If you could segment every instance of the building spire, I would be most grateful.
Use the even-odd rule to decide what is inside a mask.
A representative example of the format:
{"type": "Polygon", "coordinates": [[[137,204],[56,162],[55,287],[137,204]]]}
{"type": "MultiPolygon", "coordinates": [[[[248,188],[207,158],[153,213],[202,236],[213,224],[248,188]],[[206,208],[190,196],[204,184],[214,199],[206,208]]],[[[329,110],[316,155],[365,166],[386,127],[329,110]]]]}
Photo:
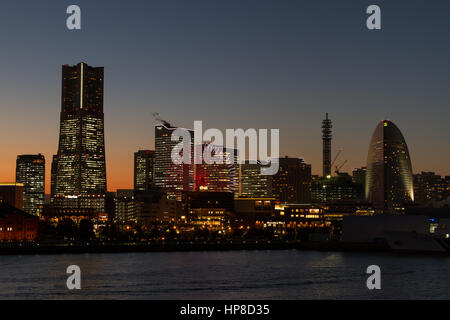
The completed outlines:
{"type": "Polygon", "coordinates": [[[328,113],[326,113],[326,119],[323,120],[322,124],[322,128],[323,150],[323,176],[326,177],[330,175],[331,175],[331,155],[332,127],[332,123],[330,119],[329,121],[328,113]]]}

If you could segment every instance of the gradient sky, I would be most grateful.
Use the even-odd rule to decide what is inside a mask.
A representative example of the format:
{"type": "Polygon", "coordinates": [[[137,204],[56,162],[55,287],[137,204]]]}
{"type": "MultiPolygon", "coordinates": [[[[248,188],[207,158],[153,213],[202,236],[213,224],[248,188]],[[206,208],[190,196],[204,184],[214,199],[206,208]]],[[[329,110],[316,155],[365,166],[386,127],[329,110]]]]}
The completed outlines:
{"type": "Polygon", "coordinates": [[[15,158],[19,154],[44,153],[47,161],[47,191],[49,186],[51,156],[57,152],[61,87],[61,65],[81,62],[105,67],[105,119],[108,189],[131,188],[133,180],[133,153],[139,149],[154,148],[154,111],[174,125],[192,128],[194,120],[204,120],[204,128],[280,128],[281,155],[302,157],[313,166],[313,173],[321,173],[322,148],[320,126],[326,111],[334,122],[333,156],[339,146],[345,149],[340,159],[349,161],[344,171],[365,165],[370,136],[380,120],[389,119],[396,123],[404,135],[409,146],[414,172],[433,171],[443,175],[450,175],[450,40],[450,1],[364,1],[238,0],[122,1],[2,0],[0,7],[0,181],[15,181],[15,158]],[[382,31],[367,31],[365,9],[372,4],[380,5],[382,12],[382,31]],[[72,4],[80,5],[82,12],[82,31],[66,30],[66,8],[72,4]]]}

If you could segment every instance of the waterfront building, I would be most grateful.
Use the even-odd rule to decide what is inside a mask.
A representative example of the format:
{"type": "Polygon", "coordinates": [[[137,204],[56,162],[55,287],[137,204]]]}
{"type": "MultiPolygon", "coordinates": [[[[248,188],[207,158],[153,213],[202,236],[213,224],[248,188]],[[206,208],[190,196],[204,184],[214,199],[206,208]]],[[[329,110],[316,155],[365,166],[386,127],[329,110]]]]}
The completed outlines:
{"type": "Polygon", "coordinates": [[[174,199],[170,199],[164,194],[158,191],[152,192],[135,192],[135,202],[136,222],[141,226],[143,230],[151,230],[153,226],[160,224],[176,224],[182,210],[181,202],[174,199]]]}
{"type": "Polygon", "coordinates": [[[38,217],[29,214],[4,202],[0,202],[0,241],[12,242],[19,241],[35,241],[38,235],[39,219],[38,217]]]}
{"type": "Polygon", "coordinates": [[[231,231],[230,223],[231,223],[230,217],[234,212],[234,194],[227,192],[187,192],[183,194],[184,216],[186,223],[198,228],[202,228],[214,231],[219,231],[222,233],[226,233],[231,231]]]}
{"type": "Polygon", "coordinates": [[[276,204],[274,208],[274,214],[270,216],[260,217],[256,220],[255,225],[256,229],[264,229],[271,230],[276,237],[285,236],[288,232],[292,235],[296,234],[303,240],[308,240],[308,237],[311,232],[329,232],[328,230],[331,226],[330,222],[325,221],[322,207],[320,206],[309,204],[276,204]]]}
{"type": "Polygon", "coordinates": [[[51,223],[55,225],[64,220],[69,219],[78,224],[83,220],[89,220],[93,221],[96,225],[103,224],[108,221],[108,215],[104,213],[100,213],[94,208],[85,207],[71,208],[67,208],[57,207],[52,204],[45,204],[42,211],[41,218],[43,220],[51,223]]]}
{"type": "Polygon", "coordinates": [[[370,143],[367,161],[367,168],[365,192],[366,199],[373,204],[376,213],[399,213],[403,211],[405,205],[414,202],[414,195],[412,169],[411,160],[406,142],[401,132],[395,124],[387,119],[379,123],[374,132],[370,143]]]}
{"type": "Polygon", "coordinates": [[[181,208],[180,203],[174,199],[168,199],[166,195],[156,190],[146,191],[142,191],[127,189],[122,190],[117,190],[115,201],[116,210],[115,211],[116,221],[122,224],[126,224],[139,225],[143,230],[145,229],[149,230],[153,226],[159,223],[175,223],[181,208]]]}

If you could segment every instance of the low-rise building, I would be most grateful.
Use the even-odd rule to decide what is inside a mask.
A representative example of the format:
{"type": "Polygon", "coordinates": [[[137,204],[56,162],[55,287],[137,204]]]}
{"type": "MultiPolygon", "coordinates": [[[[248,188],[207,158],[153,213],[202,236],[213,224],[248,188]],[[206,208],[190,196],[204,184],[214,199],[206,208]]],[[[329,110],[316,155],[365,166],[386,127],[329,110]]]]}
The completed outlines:
{"type": "Polygon", "coordinates": [[[29,214],[6,203],[0,203],[0,241],[14,242],[15,241],[34,241],[38,238],[39,218],[29,214]]]}
{"type": "Polygon", "coordinates": [[[78,224],[82,220],[91,220],[95,223],[105,223],[108,219],[108,215],[105,213],[99,213],[96,209],[92,208],[60,208],[46,203],[43,207],[41,219],[49,222],[55,224],[62,220],[69,219],[78,224]]]}
{"type": "Polygon", "coordinates": [[[275,212],[275,198],[236,198],[234,202],[235,204],[235,214],[232,219],[232,227],[235,228],[241,229],[249,227],[250,228],[255,227],[256,221],[264,221],[274,216],[275,212]]]}
{"type": "Polygon", "coordinates": [[[234,212],[234,194],[229,192],[187,192],[183,194],[184,214],[185,223],[195,227],[204,228],[214,231],[226,232],[230,230],[231,216],[234,212]]]}

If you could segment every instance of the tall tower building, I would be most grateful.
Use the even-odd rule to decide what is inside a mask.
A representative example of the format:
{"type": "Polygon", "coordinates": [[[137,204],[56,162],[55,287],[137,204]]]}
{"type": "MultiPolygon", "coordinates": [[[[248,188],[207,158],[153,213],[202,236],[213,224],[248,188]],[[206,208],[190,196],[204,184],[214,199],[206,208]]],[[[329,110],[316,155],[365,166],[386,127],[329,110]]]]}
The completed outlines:
{"type": "Polygon", "coordinates": [[[16,183],[20,183],[23,184],[23,210],[32,215],[40,215],[44,203],[45,191],[45,157],[40,154],[36,155],[18,155],[16,162],[16,183]]]}
{"type": "Polygon", "coordinates": [[[54,164],[54,185],[53,202],[56,207],[75,208],[93,208],[103,212],[105,204],[105,195],[107,190],[106,175],[103,102],[104,101],[104,67],[92,67],[84,63],[80,63],[75,66],[62,66],[62,102],[60,122],[60,131],[58,152],[54,164]]]}
{"type": "Polygon", "coordinates": [[[330,119],[329,121],[328,114],[327,112],[326,114],[326,119],[323,120],[322,124],[322,128],[323,150],[323,177],[327,177],[331,175],[331,152],[332,130],[332,123],[330,119]]]}
{"type": "Polygon", "coordinates": [[[154,185],[154,173],[155,155],[155,151],[149,150],[140,150],[134,154],[134,190],[143,191],[147,191],[151,189],[154,185]]]}
{"type": "Polygon", "coordinates": [[[366,199],[373,204],[376,213],[396,213],[400,211],[403,205],[414,201],[413,179],[411,161],[406,141],[397,126],[391,121],[386,120],[380,122],[373,134],[370,144],[367,161],[366,182],[365,191],[366,199]]]}
{"type": "Polygon", "coordinates": [[[195,191],[222,192],[234,193],[237,196],[239,192],[239,172],[238,155],[237,150],[228,149],[224,147],[205,143],[202,146],[202,152],[209,154],[213,157],[222,159],[222,163],[216,163],[210,164],[206,163],[204,158],[202,164],[195,164],[194,171],[194,187],[195,191]]]}
{"type": "MultiPolygon", "coordinates": [[[[166,192],[169,199],[175,199],[181,202],[183,191],[194,191],[194,166],[190,164],[173,164],[171,155],[172,151],[179,142],[171,140],[172,133],[178,128],[176,127],[172,127],[169,123],[165,122],[155,127],[155,166],[154,173],[155,185],[160,188],[164,192],[166,192]]],[[[191,160],[193,160],[194,149],[193,145],[194,135],[193,131],[190,131],[191,135],[191,160]]]]}

